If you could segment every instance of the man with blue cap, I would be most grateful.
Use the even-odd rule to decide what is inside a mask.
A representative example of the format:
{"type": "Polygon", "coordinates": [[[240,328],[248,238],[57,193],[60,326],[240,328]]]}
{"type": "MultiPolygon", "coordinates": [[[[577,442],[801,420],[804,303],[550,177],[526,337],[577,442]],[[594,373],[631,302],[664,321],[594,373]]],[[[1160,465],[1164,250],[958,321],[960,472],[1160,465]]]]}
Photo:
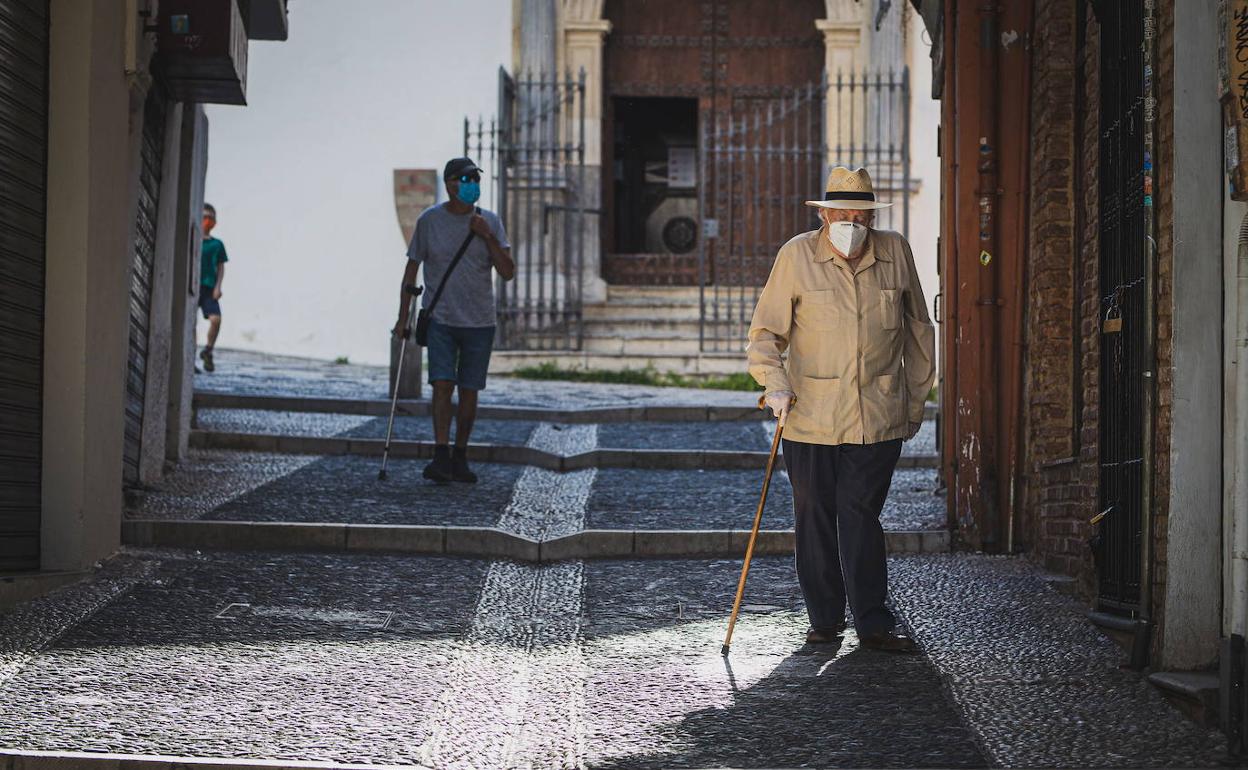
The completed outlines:
{"type": "MultiPolygon", "coordinates": [[[[428,329],[428,378],[433,390],[431,410],[435,437],[435,458],[424,468],[424,477],[440,484],[455,482],[476,483],[477,475],[468,467],[466,452],[476,415],[479,391],[485,388],[495,329],[494,270],[506,280],[514,278],[515,266],[503,224],[495,213],[475,206],[480,196],[481,169],[468,157],[450,159],[442,173],[449,200],[426,210],[419,218],[409,248],[402,286],[414,285],[419,267],[424,266],[423,308],[428,311],[435,295],[442,294],[432,311],[428,329]],[[450,446],[452,397],[458,387],[454,452],[450,446]],[[452,266],[462,249],[462,258],[452,266]]],[[[399,314],[393,333],[404,336],[409,323],[408,297],[401,288],[399,314]]]]}

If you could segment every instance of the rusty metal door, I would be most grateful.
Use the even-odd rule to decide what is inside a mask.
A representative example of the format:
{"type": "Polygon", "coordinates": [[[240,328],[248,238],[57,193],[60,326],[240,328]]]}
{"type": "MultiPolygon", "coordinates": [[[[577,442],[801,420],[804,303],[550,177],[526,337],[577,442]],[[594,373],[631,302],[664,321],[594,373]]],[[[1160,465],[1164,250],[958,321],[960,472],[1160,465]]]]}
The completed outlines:
{"type": "Polygon", "coordinates": [[[1151,190],[1146,188],[1146,179],[1151,179],[1151,159],[1146,149],[1144,18],[1143,0],[1121,0],[1096,6],[1101,29],[1099,175],[1100,214],[1099,225],[1101,317],[1099,420],[1099,524],[1094,543],[1098,578],[1098,609],[1131,616],[1140,610],[1144,540],[1147,535],[1145,423],[1146,378],[1151,367],[1147,351],[1149,294],[1148,261],[1151,190]]]}
{"type": "Polygon", "coordinates": [[[909,221],[910,162],[909,141],[909,70],[900,71],[840,73],[830,80],[763,93],[746,91],[731,98],[727,109],[709,112],[703,121],[700,145],[701,186],[700,208],[703,233],[698,254],[701,295],[701,346],[704,351],[732,351],[741,349],[759,291],[766,280],[779,247],[795,235],[820,227],[816,212],[803,201],[822,198],[827,172],[836,165],[867,168],[879,197],[896,205],[876,212],[875,227],[907,233],[909,221]]]}

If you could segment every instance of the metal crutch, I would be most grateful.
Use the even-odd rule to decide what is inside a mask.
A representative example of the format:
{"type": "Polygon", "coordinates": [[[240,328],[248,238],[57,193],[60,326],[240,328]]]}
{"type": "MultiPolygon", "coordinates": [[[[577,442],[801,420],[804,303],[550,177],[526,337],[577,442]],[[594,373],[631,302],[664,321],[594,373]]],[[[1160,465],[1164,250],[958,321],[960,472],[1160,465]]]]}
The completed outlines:
{"type": "Polygon", "coordinates": [[[402,374],[405,350],[411,334],[413,320],[417,314],[416,302],[424,288],[409,284],[404,286],[404,291],[410,295],[409,304],[409,313],[406,326],[401,335],[402,339],[395,378],[392,388],[392,400],[382,462],[378,477],[379,480],[386,480],[388,457],[390,451],[399,390],[402,374]]]}
{"type": "MultiPolygon", "coordinates": [[[[777,426],[771,447],[761,494],[746,551],[742,570],[739,580],[733,607],[724,642],[721,648],[721,655],[726,657],[729,655],[731,640],[741,604],[747,577],[750,567],[756,540],[759,530],[777,454],[783,431],[787,411],[783,416],[777,418],[777,426]]],[[[759,397],[759,408],[765,408],[765,397],[759,397]]],[[[795,397],[790,403],[790,410],[796,402],[795,397]]]]}

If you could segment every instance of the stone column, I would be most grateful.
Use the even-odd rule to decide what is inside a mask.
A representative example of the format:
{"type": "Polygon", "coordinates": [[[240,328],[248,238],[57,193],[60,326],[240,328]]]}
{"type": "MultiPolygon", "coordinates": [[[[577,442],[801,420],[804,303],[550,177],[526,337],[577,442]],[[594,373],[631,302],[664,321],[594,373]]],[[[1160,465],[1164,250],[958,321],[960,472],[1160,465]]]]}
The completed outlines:
{"type": "Polygon", "coordinates": [[[153,484],[162,478],[166,456],[168,405],[172,390],[170,380],[175,331],[181,331],[181,325],[173,323],[174,295],[178,288],[174,282],[177,237],[181,229],[178,219],[178,197],[180,174],[184,173],[180,155],[184,103],[171,102],[166,106],[162,174],[158,197],[157,229],[154,261],[152,265],[149,332],[139,475],[142,484],[153,484]]]}
{"type": "MultiPolygon", "coordinates": [[[[868,24],[869,40],[866,47],[866,66],[873,77],[900,80],[902,69],[907,63],[905,24],[909,12],[907,3],[894,2],[881,19],[878,30],[875,25],[875,15],[873,10],[868,24]]],[[[901,160],[898,155],[891,163],[873,161],[869,168],[878,191],[896,200],[900,195],[911,195],[910,191],[903,191],[904,183],[901,160]]],[[[879,136],[886,144],[891,138],[893,145],[899,148],[903,145],[902,125],[897,114],[890,116],[886,108],[881,126],[874,110],[868,110],[865,129],[870,137],[879,136]]],[[[874,99],[885,95],[877,90],[871,92],[874,99]]],[[[894,227],[900,228],[900,223],[894,220],[894,227]]]]}
{"type": "Polygon", "coordinates": [[[852,125],[848,110],[841,108],[848,105],[847,98],[839,100],[836,86],[838,75],[844,79],[847,89],[849,77],[860,78],[867,60],[865,47],[869,39],[865,4],[833,0],[827,0],[828,18],[815,21],[815,26],[824,35],[825,51],[825,73],[828,84],[827,98],[825,102],[825,137],[829,151],[824,163],[862,164],[863,160],[847,150],[836,156],[837,145],[848,146],[850,137],[862,137],[865,124],[861,117],[864,113],[861,91],[855,91],[853,98],[859,102],[853,112],[857,116],[852,125]]]}
{"type": "MultiPolygon", "coordinates": [[[[579,187],[578,192],[586,209],[597,210],[601,209],[603,108],[603,49],[605,38],[611,28],[610,22],[600,18],[602,2],[583,2],[579,0],[564,0],[563,40],[563,63],[574,79],[583,71],[586,77],[584,138],[585,148],[585,161],[584,179],[570,180],[579,187]]],[[[605,302],[608,288],[601,274],[600,216],[586,214],[583,218],[582,243],[583,300],[588,303],[605,302]]]]}
{"type": "Polygon", "coordinates": [[[192,425],[193,403],[193,374],[196,357],[197,296],[202,238],[201,224],[208,145],[208,121],[202,105],[184,104],[183,119],[178,132],[180,136],[177,212],[175,218],[180,230],[175,234],[173,276],[174,288],[171,311],[172,323],[167,428],[165,450],[167,459],[178,462],[186,457],[192,425]]]}
{"type": "Polygon", "coordinates": [[[44,338],[41,569],[82,571],[119,548],[122,513],[122,445],[128,339],[128,305],[131,238],[138,178],[136,161],[141,139],[142,99],[131,93],[123,69],[124,24],[131,23],[116,4],[53,0],[50,10],[49,117],[47,183],[46,294],[44,338]]]}

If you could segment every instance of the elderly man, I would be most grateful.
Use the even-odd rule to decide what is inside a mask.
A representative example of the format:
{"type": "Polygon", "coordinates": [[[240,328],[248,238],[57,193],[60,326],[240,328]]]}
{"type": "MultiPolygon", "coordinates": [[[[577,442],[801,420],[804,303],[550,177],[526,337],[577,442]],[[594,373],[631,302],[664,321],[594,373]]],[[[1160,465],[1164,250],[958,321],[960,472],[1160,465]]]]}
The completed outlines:
{"type": "Polygon", "coordinates": [[[794,492],[797,573],[811,622],[807,643],[834,643],[844,629],[847,599],[862,646],[892,652],[914,652],[914,641],[895,632],[895,618],[887,606],[887,573],[884,536],[879,519],[903,442],[920,430],[926,396],[934,381],[934,334],[908,242],[897,232],[872,229],[874,211],[892,205],[877,201],[867,171],[837,167],[831,171],[824,199],[805,202],[819,209],[821,228],[794,237],[781,248],[755,310],[749,334],[749,372],[765,389],[766,402],[776,416],[785,416],[783,455],[794,492]]]}

